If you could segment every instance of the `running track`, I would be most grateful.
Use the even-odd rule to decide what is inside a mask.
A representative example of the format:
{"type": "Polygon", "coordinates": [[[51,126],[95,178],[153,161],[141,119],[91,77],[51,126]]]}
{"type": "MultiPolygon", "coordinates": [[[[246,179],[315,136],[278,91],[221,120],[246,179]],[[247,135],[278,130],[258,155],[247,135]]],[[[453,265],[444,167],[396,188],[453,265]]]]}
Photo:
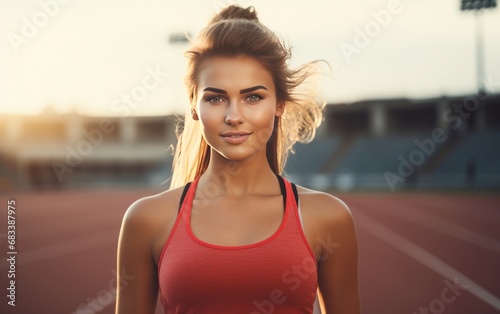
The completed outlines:
{"type": "MultiPolygon", "coordinates": [[[[360,282],[363,314],[393,314],[434,313],[479,314],[500,313],[500,197],[491,194],[453,193],[405,193],[365,193],[337,194],[352,209],[357,227],[360,249],[360,282]]],[[[9,197],[1,196],[1,249],[0,282],[3,292],[0,305],[0,313],[59,313],[114,313],[115,261],[116,243],[122,216],[128,205],[139,198],[156,192],[151,190],[109,190],[105,191],[72,191],[64,192],[12,193],[9,197]],[[16,199],[17,244],[16,271],[16,307],[7,306],[6,219],[7,199],[16,199]]]]}

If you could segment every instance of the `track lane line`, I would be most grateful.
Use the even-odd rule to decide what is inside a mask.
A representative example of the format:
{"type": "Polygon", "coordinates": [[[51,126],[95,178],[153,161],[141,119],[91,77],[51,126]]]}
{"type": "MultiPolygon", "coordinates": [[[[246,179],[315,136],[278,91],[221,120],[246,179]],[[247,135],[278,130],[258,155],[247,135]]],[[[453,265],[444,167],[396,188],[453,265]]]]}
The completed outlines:
{"type": "Polygon", "coordinates": [[[430,229],[457,239],[496,253],[500,253],[500,242],[494,239],[482,234],[446,220],[434,215],[416,210],[412,207],[405,204],[394,205],[399,208],[403,207],[411,211],[411,214],[397,210],[391,210],[387,208],[381,208],[380,210],[392,216],[423,227],[430,229]]]}
{"type": "MultiPolygon", "coordinates": [[[[118,232],[111,232],[107,231],[107,232],[96,233],[89,235],[41,247],[22,252],[23,251],[18,252],[17,259],[17,264],[22,265],[42,261],[48,259],[53,259],[62,256],[83,251],[118,242],[118,232]]],[[[8,266],[1,264],[0,269],[4,269],[8,266]]]]}
{"type": "Polygon", "coordinates": [[[474,295],[497,310],[500,310],[500,299],[463,274],[421,247],[366,215],[356,211],[354,216],[356,225],[377,238],[401,252],[405,254],[446,278],[453,281],[457,280],[461,285],[465,286],[467,291],[474,295]]]}

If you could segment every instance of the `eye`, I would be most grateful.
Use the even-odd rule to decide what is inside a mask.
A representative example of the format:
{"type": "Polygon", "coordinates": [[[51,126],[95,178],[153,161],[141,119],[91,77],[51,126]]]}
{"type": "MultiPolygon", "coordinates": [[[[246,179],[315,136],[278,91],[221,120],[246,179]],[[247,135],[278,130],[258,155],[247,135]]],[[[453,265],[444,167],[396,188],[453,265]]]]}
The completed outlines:
{"type": "Polygon", "coordinates": [[[252,102],[256,102],[264,98],[257,94],[251,94],[253,95],[249,95],[246,99],[247,101],[252,102]]]}
{"type": "Polygon", "coordinates": [[[220,103],[224,101],[224,99],[220,96],[211,96],[206,98],[206,101],[210,103],[220,103]]]}

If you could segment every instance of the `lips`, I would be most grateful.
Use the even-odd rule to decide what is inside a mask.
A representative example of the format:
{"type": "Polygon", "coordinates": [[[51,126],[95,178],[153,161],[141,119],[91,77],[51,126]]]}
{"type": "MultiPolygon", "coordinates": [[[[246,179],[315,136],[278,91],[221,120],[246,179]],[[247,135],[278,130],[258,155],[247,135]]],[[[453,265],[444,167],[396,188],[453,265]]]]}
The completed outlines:
{"type": "Polygon", "coordinates": [[[231,132],[226,132],[220,135],[227,142],[231,144],[239,144],[245,142],[247,139],[252,133],[250,132],[230,131],[231,132]]]}

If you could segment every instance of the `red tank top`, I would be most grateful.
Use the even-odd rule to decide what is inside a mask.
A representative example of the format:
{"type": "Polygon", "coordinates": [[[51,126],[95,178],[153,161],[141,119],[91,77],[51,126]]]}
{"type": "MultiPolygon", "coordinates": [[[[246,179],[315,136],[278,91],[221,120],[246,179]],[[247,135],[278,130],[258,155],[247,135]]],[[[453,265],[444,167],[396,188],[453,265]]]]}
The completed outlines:
{"type": "Polygon", "coordinates": [[[191,210],[198,179],[192,182],[182,203],[178,217],[161,253],[158,268],[158,275],[161,301],[166,314],[179,313],[223,313],[274,314],[313,313],[313,305],[316,297],[317,281],[317,266],[314,254],[309,245],[302,230],[297,204],[293,196],[291,183],[280,177],[282,192],[285,197],[285,210],[282,222],[277,231],[270,237],[257,243],[241,246],[223,246],[206,243],[196,237],[190,227],[191,210]]]}

